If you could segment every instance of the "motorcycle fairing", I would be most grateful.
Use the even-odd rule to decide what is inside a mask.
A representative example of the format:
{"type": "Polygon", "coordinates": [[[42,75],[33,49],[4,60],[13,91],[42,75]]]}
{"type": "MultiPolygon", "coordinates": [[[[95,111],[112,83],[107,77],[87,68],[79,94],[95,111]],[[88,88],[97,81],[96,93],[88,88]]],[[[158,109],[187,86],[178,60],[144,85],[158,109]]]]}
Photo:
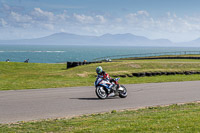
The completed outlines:
{"type": "Polygon", "coordinates": [[[95,86],[99,85],[103,86],[107,88],[109,88],[111,84],[109,81],[110,80],[104,80],[101,78],[97,78],[97,80],[95,82],[95,86]]]}

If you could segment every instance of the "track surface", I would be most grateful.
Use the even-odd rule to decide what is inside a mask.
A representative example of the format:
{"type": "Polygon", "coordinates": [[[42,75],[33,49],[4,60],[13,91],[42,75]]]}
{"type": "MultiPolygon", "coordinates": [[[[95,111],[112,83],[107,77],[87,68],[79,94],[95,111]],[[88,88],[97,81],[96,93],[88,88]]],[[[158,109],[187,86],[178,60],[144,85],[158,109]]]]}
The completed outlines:
{"type": "Polygon", "coordinates": [[[137,84],[133,84],[125,85],[128,91],[128,97],[124,99],[121,99],[117,97],[104,100],[99,100],[95,94],[94,87],[79,87],[61,88],[39,89],[27,90],[5,91],[0,91],[0,123],[8,123],[20,121],[36,120],[49,118],[66,117],[70,117],[83,114],[88,114],[93,113],[104,112],[114,110],[128,109],[149,106],[170,104],[177,103],[197,101],[200,100],[200,81],[190,81],[186,82],[179,82],[159,83],[137,84]]]}

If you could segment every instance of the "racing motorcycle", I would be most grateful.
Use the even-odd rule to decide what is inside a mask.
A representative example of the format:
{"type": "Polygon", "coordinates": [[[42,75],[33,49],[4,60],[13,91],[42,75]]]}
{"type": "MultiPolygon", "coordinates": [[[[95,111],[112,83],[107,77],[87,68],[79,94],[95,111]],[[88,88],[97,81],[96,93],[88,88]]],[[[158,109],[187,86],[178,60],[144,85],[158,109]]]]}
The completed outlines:
{"type": "Polygon", "coordinates": [[[109,80],[105,80],[101,78],[103,77],[98,77],[98,75],[94,84],[96,88],[95,91],[98,98],[102,99],[106,99],[108,97],[112,97],[119,96],[121,98],[126,98],[127,96],[127,88],[126,90],[125,86],[119,84],[118,82],[120,78],[117,78],[113,80],[116,82],[110,82],[109,80]],[[114,84],[115,86],[109,93],[108,89],[109,91],[109,86],[111,85],[114,84]]]}

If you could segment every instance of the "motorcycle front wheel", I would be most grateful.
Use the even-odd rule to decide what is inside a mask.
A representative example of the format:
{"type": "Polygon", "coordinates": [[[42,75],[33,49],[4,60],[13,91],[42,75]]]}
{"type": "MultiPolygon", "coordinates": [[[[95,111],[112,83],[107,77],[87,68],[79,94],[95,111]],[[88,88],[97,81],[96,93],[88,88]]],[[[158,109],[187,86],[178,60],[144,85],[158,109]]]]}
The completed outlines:
{"type": "Polygon", "coordinates": [[[127,90],[122,84],[120,87],[119,93],[119,97],[122,98],[126,98],[127,96],[127,90]]]}
{"type": "Polygon", "coordinates": [[[107,98],[107,96],[108,96],[106,91],[105,91],[104,87],[101,86],[97,86],[95,91],[98,98],[103,99],[107,98]]]}

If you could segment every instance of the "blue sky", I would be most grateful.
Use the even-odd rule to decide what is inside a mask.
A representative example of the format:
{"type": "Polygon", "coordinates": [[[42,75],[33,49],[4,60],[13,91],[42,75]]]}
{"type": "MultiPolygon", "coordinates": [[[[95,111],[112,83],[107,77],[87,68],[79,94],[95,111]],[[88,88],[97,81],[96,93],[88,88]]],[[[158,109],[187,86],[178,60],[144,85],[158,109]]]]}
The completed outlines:
{"type": "Polygon", "coordinates": [[[107,33],[116,34],[130,33],[143,36],[152,39],[166,38],[174,42],[178,42],[189,41],[200,37],[200,0],[0,0],[0,39],[22,39],[42,37],[59,32],[64,32],[85,35],[102,35],[107,33]]]}

